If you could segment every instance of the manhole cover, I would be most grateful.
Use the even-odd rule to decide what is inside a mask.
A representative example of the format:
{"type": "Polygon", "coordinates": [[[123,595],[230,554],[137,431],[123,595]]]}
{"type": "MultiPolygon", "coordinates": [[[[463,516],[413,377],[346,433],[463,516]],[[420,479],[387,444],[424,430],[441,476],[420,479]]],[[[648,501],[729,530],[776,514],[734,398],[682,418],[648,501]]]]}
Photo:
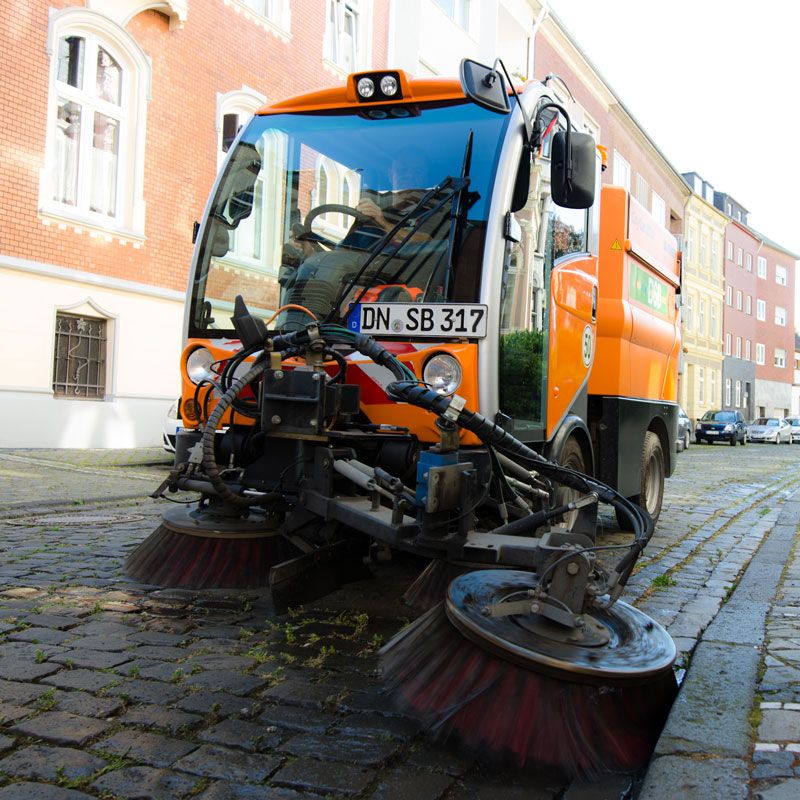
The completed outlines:
{"type": "Polygon", "coordinates": [[[37,515],[9,520],[5,520],[5,524],[24,526],[57,526],[61,527],[84,526],[97,526],[129,523],[143,520],[144,516],[136,515],[86,513],[67,513],[60,514],[37,515]]]}

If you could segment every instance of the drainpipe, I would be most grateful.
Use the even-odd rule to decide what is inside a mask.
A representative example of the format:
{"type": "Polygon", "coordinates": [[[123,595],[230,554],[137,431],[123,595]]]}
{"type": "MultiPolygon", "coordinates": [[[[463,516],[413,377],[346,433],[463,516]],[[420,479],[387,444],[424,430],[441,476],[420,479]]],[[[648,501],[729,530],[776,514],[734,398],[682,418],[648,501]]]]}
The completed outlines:
{"type": "Polygon", "coordinates": [[[537,32],[546,19],[550,11],[548,1],[544,0],[533,26],[529,47],[529,68],[528,73],[530,77],[534,77],[535,65],[535,40],[537,32]]]}

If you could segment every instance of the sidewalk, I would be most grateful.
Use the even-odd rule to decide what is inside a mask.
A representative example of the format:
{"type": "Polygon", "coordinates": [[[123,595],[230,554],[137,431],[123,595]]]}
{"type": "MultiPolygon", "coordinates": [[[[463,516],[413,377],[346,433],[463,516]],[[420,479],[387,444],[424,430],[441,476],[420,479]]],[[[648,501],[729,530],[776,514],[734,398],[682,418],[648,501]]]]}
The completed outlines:
{"type": "Polygon", "coordinates": [[[157,487],[172,464],[172,455],[160,447],[123,450],[0,450],[0,481],[3,487],[0,496],[0,517],[17,516],[21,514],[61,507],[144,498],[157,487]]]}
{"type": "Polygon", "coordinates": [[[775,524],[747,566],[733,592],[698,640],[681,690],[657,746],[638,800],[666,800],[679,797],[689,800],[733,800],[753,797],[763,800],[791,800],[800,797],[800,579],[800,548],[796,547],[800,508],[800,491],[787,496],[775,524]]]}

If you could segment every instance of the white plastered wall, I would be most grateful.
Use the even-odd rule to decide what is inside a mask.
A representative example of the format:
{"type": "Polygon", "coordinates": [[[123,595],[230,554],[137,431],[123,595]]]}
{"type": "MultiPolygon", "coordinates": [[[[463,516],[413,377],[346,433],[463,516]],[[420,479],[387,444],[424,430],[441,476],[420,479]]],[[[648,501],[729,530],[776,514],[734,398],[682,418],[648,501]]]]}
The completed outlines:
{"type": "Polygon", "coordinates": [[[0,267],[0,427],[0,447],[25,448],[122,448],[159,445],[163,421],[169,407],[178,395],[183,299],[150,296],[141,292],[0,267]],[[54,398],[52,385],[56,311],[104,317],[110,319],[105,401],[54,398]]]}

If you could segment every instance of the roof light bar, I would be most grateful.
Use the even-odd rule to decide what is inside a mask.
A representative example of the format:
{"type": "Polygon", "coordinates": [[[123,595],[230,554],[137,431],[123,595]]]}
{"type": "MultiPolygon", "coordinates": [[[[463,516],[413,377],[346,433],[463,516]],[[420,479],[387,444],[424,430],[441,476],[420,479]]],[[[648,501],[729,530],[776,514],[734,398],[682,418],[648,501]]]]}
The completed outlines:
{"type": "Polygon", "coordinates": [[[355,86],[357,99],[360,103],[371,102],[382,102],[402,99],[402,92],[400,79],[398,71],[382,72],[361,73],[351,76],[355,86]]]}

